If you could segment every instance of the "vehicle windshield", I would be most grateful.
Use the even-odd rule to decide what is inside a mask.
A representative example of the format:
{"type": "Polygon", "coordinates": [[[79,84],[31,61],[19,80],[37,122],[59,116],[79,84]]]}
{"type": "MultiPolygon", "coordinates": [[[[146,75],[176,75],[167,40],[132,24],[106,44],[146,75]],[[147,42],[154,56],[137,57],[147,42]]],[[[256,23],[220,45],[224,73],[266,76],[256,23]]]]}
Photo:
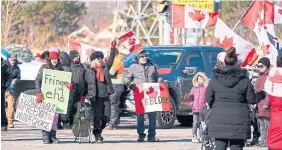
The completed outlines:
{"type": "MultiPolygon", "coordinates": [[[[151,50],[153,51],[148,51],[146,52],[148,56],[157,66],[158,67],[164,68],[165,67],[169,67],[169,64],[178,64],[179,61],[181,57],[183,52],[181,51],[173,50],[169,51],[165,50],[154,50],[156,51],[151,50]]],[[[135,62],[135,58],[137,54],[135,52],[130,54],[125,58],[124,63],[125,67],[127,68],[132,64],[135,62]]]]}

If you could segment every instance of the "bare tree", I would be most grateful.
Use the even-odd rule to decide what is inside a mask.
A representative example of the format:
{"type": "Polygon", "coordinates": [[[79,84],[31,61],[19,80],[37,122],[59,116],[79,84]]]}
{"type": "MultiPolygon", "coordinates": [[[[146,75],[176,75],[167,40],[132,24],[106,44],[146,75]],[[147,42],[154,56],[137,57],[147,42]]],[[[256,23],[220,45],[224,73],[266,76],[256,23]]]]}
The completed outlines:
{"type": "Polygon", "coordinates": [[[1,28],[2,32],[1,34],[2,38],[1,45],[6,46],[9,44],[9,33],[13,25],[20,19],[21,5],[22,2],[18,1],[20,0],[16,0],[14,1],[2,1],[1,4],[1,22],[2,20],[1,28]]]}

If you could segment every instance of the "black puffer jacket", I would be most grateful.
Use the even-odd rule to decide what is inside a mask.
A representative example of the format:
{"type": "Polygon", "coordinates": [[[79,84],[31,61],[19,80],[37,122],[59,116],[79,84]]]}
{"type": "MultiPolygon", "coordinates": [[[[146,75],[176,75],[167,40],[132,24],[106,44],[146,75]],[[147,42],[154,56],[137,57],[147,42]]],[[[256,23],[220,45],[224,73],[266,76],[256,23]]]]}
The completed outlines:
{"type": "Polygon", "coordinates": [[[62,67],[59,65],[58,65],[55,67],[53,67],[48,64],[43,64],[40,68],[35,80],[35,86],[37,93],[42,93],[41,89],[43,74],[44,69],[49,69],[53,70],[64,71],[62,67]]]}
{"type": "Polygon", "coordinates": [[[2,70],[6,76],[7,77],[6,80],[5,86],[8,88],[10,85],[12,81],[12,80],[17,79],[16,83],[15,84],[16,87],[20,81],[21,77],[21,71],[18,65],[17,66],[18,62],[18,60],[14,66],[11,66],[8,59],[5,63],[6,63],[6,65],[5,70],[2,70]]]}
{"type": "Polygon", "coordinates": [[[64,71],[69,72],[71,72],[70,65],[71,67],[71,58],[70,57],[66,52],[62,51],[59,56],[60,63],[62,67],[64,70],[64,71]]]}
{"type": "Polygon", "coordinates": [[[222,139],[242,139],[246,140],[251,133],[250,124],[250,112],[248,104],[256,104],[256,98],[253,85],[249,79],[247,70],[236,67],[231,66],[227,66],[221,69],[214,69],[213,76],[208,85],[205,99],[208,103],[212,110],[211,114],[210,123],[208,126],[208,134],[211,138],[222,139]]]}

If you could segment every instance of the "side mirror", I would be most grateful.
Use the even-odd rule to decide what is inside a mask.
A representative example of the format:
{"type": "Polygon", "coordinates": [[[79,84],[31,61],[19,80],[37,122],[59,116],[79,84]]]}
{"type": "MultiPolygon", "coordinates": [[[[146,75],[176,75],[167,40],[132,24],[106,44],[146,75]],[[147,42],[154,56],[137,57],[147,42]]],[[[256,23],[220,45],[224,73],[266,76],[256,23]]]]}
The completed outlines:
{"type": "Polygon", "coordinates": [[[185,67],[185,69],[183,71],[184,74],[187,75],[192,75],[196,74],[197,70],[197,67],[185,67]]]}

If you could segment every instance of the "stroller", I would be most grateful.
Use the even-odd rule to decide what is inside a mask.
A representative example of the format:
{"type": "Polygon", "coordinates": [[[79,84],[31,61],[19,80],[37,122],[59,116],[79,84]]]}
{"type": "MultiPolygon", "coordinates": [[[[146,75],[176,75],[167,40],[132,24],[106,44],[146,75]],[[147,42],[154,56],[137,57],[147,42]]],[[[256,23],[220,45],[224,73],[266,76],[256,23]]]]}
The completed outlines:
{"type": "Polygon", "coordinates": [[[73,134],[75,137],[75,143],[79,138],[79,143],[81,142],[81,138],[84,137],[88,137],[89,143],[93,144],[92,135],[93,126],[91,125],[93,121],[93,112],[90,104],[85,102],[85,103],[78,102],[77,105],[77,112],[75,115],[74,120],[74,124],[72,130],[73,134]]]}
{"type": "Polygon", "coordinates": [[[204,106],[201,111],[200,114],[200,127],[201,143],[201,150],[214,150],[215,146],[215,140],[212,138],[208,137],[208,126],[210,118],[211,113],[211,109],[207,106],[204,106]]]}

